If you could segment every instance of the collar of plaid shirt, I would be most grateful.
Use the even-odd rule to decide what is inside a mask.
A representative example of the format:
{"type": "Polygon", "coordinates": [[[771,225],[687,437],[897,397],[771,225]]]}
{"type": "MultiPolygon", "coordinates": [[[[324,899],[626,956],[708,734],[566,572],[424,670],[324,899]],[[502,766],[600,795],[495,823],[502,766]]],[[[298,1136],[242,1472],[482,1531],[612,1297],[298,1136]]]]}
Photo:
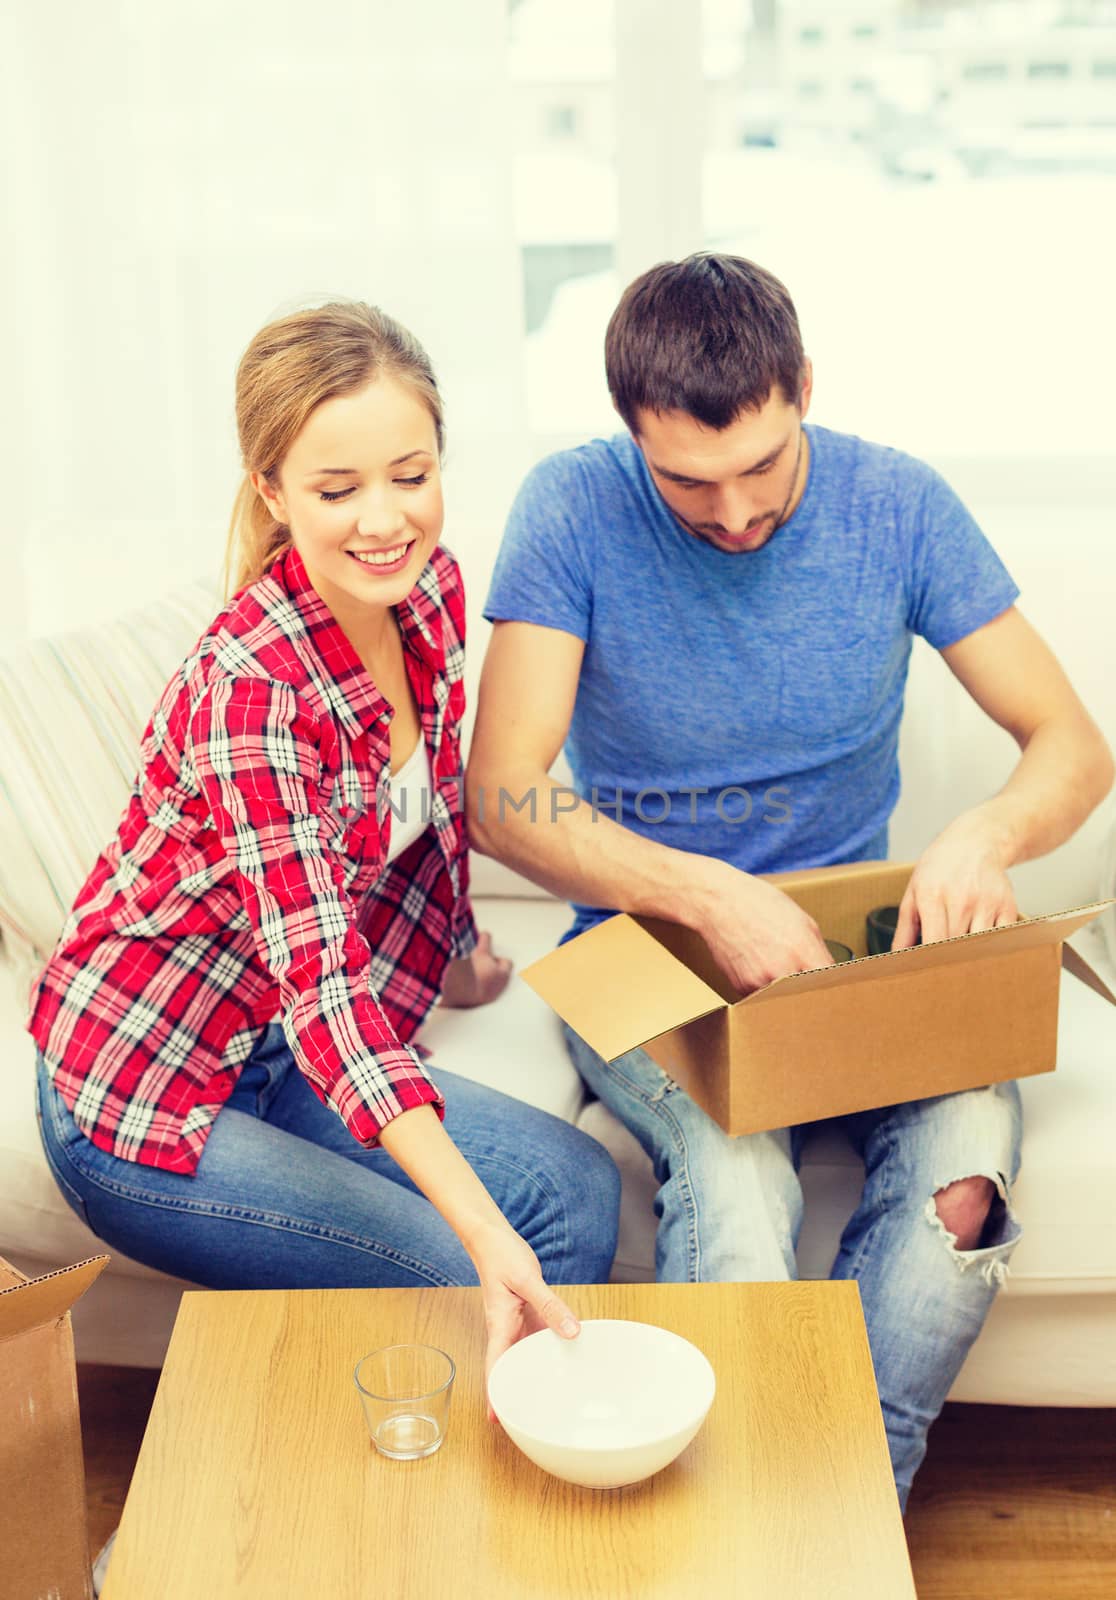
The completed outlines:
{"type": "MultiPolygon", "coordinates": [[[[384,718],[390,708],[363,665],[355,649],[311,583],[301,556],[292,546],[280,563],[281,582],[298,610],[326,672],[318,686],[340,722],[354,735],[384,718]]],[[[428,564],[410,594],[395,607],[403,644],[437,680],[446,668],[441,597],[434,562],[428,564]]]]}

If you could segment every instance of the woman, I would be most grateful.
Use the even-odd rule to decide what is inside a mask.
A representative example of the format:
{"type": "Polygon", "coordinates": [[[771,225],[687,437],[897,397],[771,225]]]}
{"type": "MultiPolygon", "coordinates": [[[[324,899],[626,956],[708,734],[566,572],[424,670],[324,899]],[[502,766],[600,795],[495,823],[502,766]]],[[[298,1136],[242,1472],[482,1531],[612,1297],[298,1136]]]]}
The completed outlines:
{"type": "Polygon", "coordinates": [[[144,737],[139,775],[115,838],[96,863],[35,990],[29,1026],[39,1046],[40,1121],[47,1157],[68,1203],[107,1243],[156,1268],[211,1287],[398,1286],[481,1282],[492,1359],[524,1332],[542,1324],[573,1337],[577,1319],[545,1281],[593,1282],[607,1276],[615,1244],[619,1177],[604,1149],[560,1120],[440,1070],[435,1088],[412,1041],[440,990],[449,1004],[485,1003],[503,990],[509,970],[474,933],[459,785],[464,605],[457,563],[440,547],[442,406],[426,354],[406,331],[373,307],[346,302],[290,315],[263,328],[237,371],[237,420],[246,473],[229,532],[238,588],[164,692],[144,737]]]}

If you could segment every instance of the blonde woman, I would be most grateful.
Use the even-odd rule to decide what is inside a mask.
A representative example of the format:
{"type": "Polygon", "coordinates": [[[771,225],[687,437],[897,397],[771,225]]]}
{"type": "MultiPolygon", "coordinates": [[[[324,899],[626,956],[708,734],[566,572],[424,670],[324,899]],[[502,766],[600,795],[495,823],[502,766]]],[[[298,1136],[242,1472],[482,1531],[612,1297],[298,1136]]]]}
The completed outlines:
{"type": "Polygon", "coordinates": [[[471,918],[460,783],[464,606],[458,565],[441,546],[443,407],[423,348],[391,318],[362,303],[337,303],[281,318],[255,336],[237,371],[237,417],[245,474],[229,534],[236,590],[164,692],[143,740],[140,771],[116,836],[97,861],[34,992],[30,1027],[39,1047],[40,1118],[45,1149],[63,1195],[99,1237],[137,1260],[209,1287],[396,1286],[481,1282],[492,1359],[524,1332],[543,1324],[572,1337],[577,1319],[548,1284],[605,1278],[615,1245],[619,1177],[604,1149],[561,1121],[440,1069],[433,1083],[413,1039],[434,1001],[473,1005],[495,999],[509,978],[471,918]]]}

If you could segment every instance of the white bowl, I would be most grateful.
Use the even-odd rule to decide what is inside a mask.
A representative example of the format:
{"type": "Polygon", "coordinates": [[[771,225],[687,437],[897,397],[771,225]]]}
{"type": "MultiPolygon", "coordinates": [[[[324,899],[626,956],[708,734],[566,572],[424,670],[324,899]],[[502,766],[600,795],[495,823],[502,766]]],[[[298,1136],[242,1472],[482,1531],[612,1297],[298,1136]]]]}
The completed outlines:
{"type": "Polygon", "coordinates": [[[705,1356],[688,1340],[659,1327],[631,1321],[588,1320],[575,1340],[564,1340],[549,1331],[537,1332],[514,1345],[498,1359],[488,1379],[489,1402],[509,1437],[533,1462],[556,1476],[589,1488],[617,1487],[643,1480],[672,1462],[699,1431],[716,1393],[714,1371],[705,1356]]]}

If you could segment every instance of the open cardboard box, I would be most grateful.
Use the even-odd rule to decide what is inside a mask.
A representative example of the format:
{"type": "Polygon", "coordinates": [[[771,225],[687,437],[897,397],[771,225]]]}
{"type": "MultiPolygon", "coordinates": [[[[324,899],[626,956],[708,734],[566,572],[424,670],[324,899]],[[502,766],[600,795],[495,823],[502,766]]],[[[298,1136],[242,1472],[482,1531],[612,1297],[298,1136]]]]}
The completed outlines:
{"type": "Polygon", "coordinates": [[[87,1600],[93,1593],[88,1544],[83,1463],[70,1309],[106,1266],[109,1257],[103,1255],[30,1281],[0,1257],[0,1500],[4,1529],[0,1544],[0,1595],[6,1600],[87,1600]]]}
{"type": "Polygon", "coordinates": [[[1049,1071],[1055,1066],[1060,975],[1063,965],[1116,1006],[1116,997],[1065,940],[1114,902],[1108,901],[906,950],[868,957],[865,922],[869,910],[901,901],[914,865],[872,862],[768,876],[816,920],[824,936],[849,946],[856,960],[788,976],[740,999],[721,974],[701,936],[677,924],[621,914],[559,947],[523,971],[524,980],[602,1057],[610,1061],[639,1045],[731,1135],[758,1132],[1049,1071]]]}

